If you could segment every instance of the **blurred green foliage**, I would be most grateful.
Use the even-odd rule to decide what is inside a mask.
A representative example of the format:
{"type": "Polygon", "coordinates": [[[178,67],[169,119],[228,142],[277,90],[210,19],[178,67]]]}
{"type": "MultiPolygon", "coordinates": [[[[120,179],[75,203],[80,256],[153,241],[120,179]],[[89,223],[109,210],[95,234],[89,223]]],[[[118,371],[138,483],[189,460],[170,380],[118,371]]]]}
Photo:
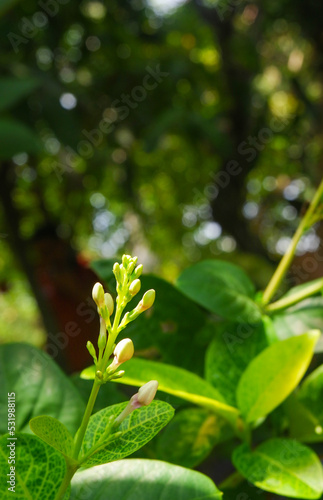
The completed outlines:
{"type": "MultiPolygon", "coordinates": [[[[0,55],[0,148],[2,188],[0,194],[2,201],[0,246],[4,253],[0,263],[1,280],[18,294],[19,285],[12,285],[12,268],[22,261],[12,240],[22,241],[32,256],[32,236],[45,224],[54,223],[58,235],[87,257],[111,258],[125,249],[140,256],[147,269],[156,270],[169,281],[175,279],[181,269],[198,259],[219,257],[240,263],[262,288],[267,281],[272,268],[268,262],[282,255],[299,219],[303,203],[310,199],[321,172],[322,140],[322,42],[320,21],[323,9],[320,3],[287,0],[283,2],[234,2],[229,0],[173,2],[179,8],[156,7],[158,2],[139,0],[102,2],[98,0],[25,2],[3,1],[0,7],[0,32],[2,43],[0,55]],[[228,175],[228,164],[236,162],[239,175],[228,175]],[[10,194],[12,210],[9,214],[4,193],[10,194]]],[[[320,243],[314,228],[303,240],[298,252],[314,251],[320,243]]],[[[29,266],[35,265],[31,256],[29,266]]]]}

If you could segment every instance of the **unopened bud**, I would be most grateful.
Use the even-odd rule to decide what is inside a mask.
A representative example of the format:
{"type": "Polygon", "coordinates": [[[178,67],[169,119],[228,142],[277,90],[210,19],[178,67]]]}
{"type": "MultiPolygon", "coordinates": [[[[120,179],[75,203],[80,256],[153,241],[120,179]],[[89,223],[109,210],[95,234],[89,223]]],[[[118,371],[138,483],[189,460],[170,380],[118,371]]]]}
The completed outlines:
{"type": "Polygon", "coordinates": [[[132,396],[128,404],[118,417],[115,419],[114,426],[116,427],[129,415],[135,410],[140,408],[143,406],[148,406],[153,400],[156,394],[158,387],[158,383],[156,380],[152,380],[141,387],[138,392],[132,396]]]}
{"type": "Polygon", "coordinates": [[[86,346],[89,352],[93,359],[94,359],[95,363],[97,363],[97,358],[95,349],[93,345],[90,341],[88,341],[86,346]]]}
{"type": "Polygon", "coordinates": [[[92,297],[94,301],[98,307],[102,307],[104,304],[104,291],[103,287],[101,283],[97,282],[94,286],[92,290],[92,297]]]}
{"type": "Polygon", "coordinates": [[[103,375],[101,371],[99,370],[97,370],[96,373],[96,377],[100,380],[104,379],[103,378],[103,375]]]}
{"type": "Polygon", "coordinates": [[[112,297],[109,293],[105,293],[104,296],[104,298],[105,304],[108,310],[110,316],[112,315],[114,308],[114,302],[112,297]]]}
{"type": "Polygon", "coordinates": [[[145,310],[151,308],[154,303],[156,294],[154,289],[149,289],[144,295],[142,299],[142,309],[145,310]]]}
{"type": "Polygon", "coordinates": [[[129,275],[133,272],[137,263],[138,259],[138,257],[133,257],[132,259],[131,257],[129,264],[128,263],[128,268],[127,270],[129,275]]]}
{"type": "Polygon", "coordinates": [[[141,287],[141,283],[139,279],[135,279],[131,284],[129,288],[129,291],[132,296],[134,296],[139,292],[141,287]]]}
{"type": "Polygon", "coordinates": [[[140,277],[142,273],[143,269],[143,265],[141,264],[137,266],[132,275],[133,278],[136,279],[140,277]]]}
{"type": "Polygon", "coordinates": [[[120,266],[118,262],[116,262],[113,267],[113,272],[117,281],[119,281],[121,276],[120,270],[120,266]]]}
{"type": "Polygon", "coordinates": [[[122,257],[122,264],[125,269],[127,268],[129,263],[131,259],[131,256],[129,255],[124,254],[122,257]]]}
{"type": "Polygon", "coordinates": [[[120,370],[116,372],[115,372],[112,377],[113,380],[117,379],[122,378],[125,373],[125,371],[124,370],[120,370]]]}
{"type": "Polygon", "coordinates": [[[140,405],[144,406],[148,406],[153,400],[156,394],[158,387],[158,381],[154,380],[152,380],[141,387],[138,392],[137,396],[137,400],[140,405]]]}
{"type": "Polygon", "coordinates": [[[121,340],[116,346],[114,350],[114,355],[116,359],[118,365],[125,362],[129,360],[133,357],[134,351],[134,347],[133,343],[131,339],[126,338],[126,339],[121,340]]]}

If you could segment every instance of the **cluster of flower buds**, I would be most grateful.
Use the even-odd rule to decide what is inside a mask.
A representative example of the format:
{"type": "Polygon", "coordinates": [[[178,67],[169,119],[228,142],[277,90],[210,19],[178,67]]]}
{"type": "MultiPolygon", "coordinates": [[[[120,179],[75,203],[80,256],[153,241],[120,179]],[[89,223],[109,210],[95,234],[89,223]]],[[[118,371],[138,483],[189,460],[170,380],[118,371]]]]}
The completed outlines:
{"type": "Polygon", "coordinates": [[[152,307],[154,303],[155,299],[155,290],[151,289],[145,293],[140,301],[136,307],[131,311],[126,313],[123,318],[118,328],[118,333],[125,328],[128,324],[134,320],[143,312],[152,307]]]}
{"type": "Polygon", "coordinates": [[[138,258],[127,255],[123,255],[121,264],[115,262],[113,269],[117,284],[116,310],[112,326],[111,317],[114,311],[114,302],[112,297],[109,293],[105,293],[103,287],[99,282],[95,284],[92,291],[92,296],[100,316],[100,331],[97,344],[99,351],[98,356],[93,344],[89,341],[87,344],[87,348],[93,358],[96,369],[96,376],[102,383],[122,376],[124,372],[121,370],[117,371],[120,365],[131,358],[134,352],[133,344],[130,339],[125,339],[118,343],[113,352],[114,356],[112,363],[108,366],[110,356],[117,336],[124,327],[129,323],[135,319],[143,312],[148,309],[153,305],[155,298],[155,290],[148,290],[143,296],[136,307],[131,311],[126,313],[121,321],[121,318],[124,308],[141,289],[141,282],[139,278],[142,272],[143,266],[137,264],[138,258]]]}
{"type": "Polygon", "coordinates": [[[151,380],[151,381],[142,386],[135,395],[132,396],[127,406],[122,412],[116,419],[114,423],[115,426],[119,425],[124,419],[136,409],[140,408],[143,406],[148,406],[153,400],[156,394],[158,387],[158,382],[155,380],[151,380]]]}
{"type": "Polygon", "coordinates": [[[115,263],[113,267],[113,271],[116,279],[118,296],[123,300],[125,305],[140,291],[141,285],[139,278],[142,274],[143,266],[141,265],[136,266],[138,259],[137,257],[132,257],[128,255],[123,255],[122,260],[122,264],[115,263]]]}

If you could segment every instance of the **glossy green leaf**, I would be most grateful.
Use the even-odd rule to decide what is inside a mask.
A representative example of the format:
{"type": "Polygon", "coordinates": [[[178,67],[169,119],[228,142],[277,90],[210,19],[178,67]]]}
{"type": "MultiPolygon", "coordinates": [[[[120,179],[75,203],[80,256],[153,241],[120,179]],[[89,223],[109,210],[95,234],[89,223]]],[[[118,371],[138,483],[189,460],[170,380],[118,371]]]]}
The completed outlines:
{"type": "Polygon", "coordinates": [[[313,415],[320,421],[323,428],[323,364],[315,370],[305,379],[300,388],[297,394],[299,401],[310,410],[313,415]]]}
{"type": "Polygon", "coordinates": [[[221,500],[222,494],[216,487],[211,479],[201,473],[160,461],[152,460],[128,459],[100,466],[79,472],[73,478],[71,500],[78,500],[88,497],[90,491],[91,500],[107,500],[107,492],[113,492],[113,500],[221,500]]]}
{"type": "Polygon", "coordinates": [[[286,403],[286,410],[289,418],[290,426],[290,435],[304,442],[316,442],[323,441],[323,364],[308,376],[304,381],[297,393],[289,398],[286,403]]]}
{"type": "Polygon", "coordinates": [[[72,436],[64,425],[58,420],[52,417],[48,416],[39,416],[32,419],[29,423],[31,430],[40,438],[48,444],[56,449],[66,456],[70,456],[72,452],[74,441],[72,436]]]}
{"type": "MultiPolygon", "coordinates": [[[[302,334],[311,329],[318,329],[323,331],[323,297],[314,297],[303,301],[296,305],[287,309],[283,312],[276,314],[272,317],[276,332],[280,340],[283,340],[293,336],[302,334]]],[[[322,334],[315,348],[315,352],[323,352],[323,336],[322,334]]]]}
{"type": "Polygon", "coordinates": [[[268,346],[265,330],[262,323],[255,325],[246,324],[228,323],[224,327],[221,333],[216,335],[210,345],[207,351],[205,363],[205,374],[206,380],[212,384],[219,392],[225,402],[233,406],[237,406],[236,395],[236,389],[241,376],[243,372],[252,359],[268,346]]]}
{"type": "Polygon", "coordinates": [[[233,431],[226,421],[220,417],[206,410],[199,408],[188,408],[178,412],[163,432],[159,434],[156,448],[157,458],[186,467],[193,468],[202,462],[209,454],[215,445],[233,436],[233,431]]]}
{"type": "Polygon", "coordinates": [[[312,358],[315,345],[320,335],[319,331],[314,330],[305,334],[272,344],[258,355],[248,366],[242,375],[237,388],[237,399],[239,407],[247,422],[254,422],[261,418],[266,416],[281,403],[282,403],[298,384],[305,373],[312,358]]]}
{"type": "MultiPolygon", "coordinates": [[[[182,367],[203,375],[203,362],[207,346],[214,333],[215,327],[209,328],[206,323],[207,315],[198,305],[184,295],[171,284],[160,278],[144,274],[141,278],[141,293],[152,288],[156,290],[156,299],[153,308],[138,317],[135,322],[129,324],[126,330],[121,333],[132,339],[137,351],[142,352],[151,358],[156,358],[160,361],[182,367]],[[194,349],[187,349],[187,339],[194,345],[194,349]],[[180,351],[181,356],[177,356],[180,351]]],[[[101,260],[93,262],[92,267],[107,284],[110,289],[115,290],[115,279],[112,272],[113,260],[101,260]]],[[[137,304],[141,297],[140,292],[128,306],[130,310],[137,304]]]]}
{"type": "MultiPolygon", "coordinates": [[[[196,375],[185,370],[177,367],[160,363],[137,358],[134,358],[124,364],[125,374],[121,379],[117,379],[116,382],[139,387],[150,380],[158,380],[159,384],[159,390],[184,399],[221,415],[235,425],[239,413],[237,409],[224,403],[221,395],[211,384],[196,375]]],[[[90,367],[82,372],[82,377],[87,378],[94,378],[95,372],[94,367],[90,367]]]]}
{"type": "Polygon", "coordinates": [[[153,438],[170,420],[174,414],[174,409],[167,403],[160,401],[154,401],[149,405],[134,411],[121,423],[116,432],[122,432],[121,436],[114,438],[101,439],[108,425],[111,415],[117,417],[123,410],[127,406],[127,402],[111,406],[94,414],[90,419],[84,439],[81,451],[83,457],[87,456],[86,460],[83,458],[85,466],[97,465],[121,459],[131,454],[143,446],[153,438]],[[95,451],[91,452],[92,447],[96,447],[95,451]]]}
{"type": "Polygon", "coordinates": [[[36,437],[28,434],[19,433],[15,436],[17,439],[15,449],[15,463],[8,464],[9,449],[7,446],[9,442],[7,435],[0,437],[0,495],[2,500],[44,500],[53,500],[65,474],[66,466],[64,458],[59,452],[36,437]],[[16,484],[14,493],[6,488],[10,487],[7,483],[10,466],[15,467],[15,480],[16,484]]]}
{"type": "Polygon", "coordinates": [[[260,488],[277,494],[293,498],[310,499],[319,499],[323,492],[323,470],[319,459],[315,453],[309,448],[293,440],[276,438],[263,443],[252,452],[245,444],[241,445],[234,451],[233,458],[233,463],[238,470],[246,479],[260,488]]]}
{"type": "Polygon", "coordinates": [[[39,139],[35,133],[29,128],[20,122],[10,119],[0,119],[0,136],[1,142],[0,155],[0,159],[11,159],[15,155],[22,152],[31,153],[39,153],[41,149],[41,144],[39,139]]]}
{"type": "Polygon", "coordinates": [[[255,292],[254,286],[242,269],[228,262],[217,260],[207,260],[196,264],[184,271],[179,277],[176,284],[181,291],[190,298],[208,310],[218,315],[231,320],[236,320],[240,322],[255,323],[261,319],[261,314],[257,304],[253,300],[255,292]]]}
{"type": "Polygon", "coordinates": [[[321,423],[313,413],[299,401],[296,393],[292,393],[289,398],[285,401],[283,406],[285,414],[288,420],[288,427],[289,437],[293,438],[305,443],[313,443],[323,441],[323,431],[321,423]]]}
{"type": "MultiPolygon", "coordinates": [[[[36,89],[40,85],[40,81],[34,78],[29,78],[19,79],[10,77],[0,78],[0,111],[9,108],[21,99],[27,96],[36,89]]],[[[0,13],[1,11],[1,3],[0,5],[0,13]]]]}
{"type": "Polygon", "coordinates": [[[80,424],[85,407],[84,403],[76,389],[67,377],[47,354],[30,345],[29,344],[7,344],[0,346],[0,385],[2,389],[0,393],[0,429],[2,433],[8,432],[6,422],[8,393],[14,392],[16,396],[16,407],[20,409],[16,414],[16,430],[30,432],[29,421],[33,416],[48,415],[58,419],[65,425],[71,434],[75,433],[80,424]]]}

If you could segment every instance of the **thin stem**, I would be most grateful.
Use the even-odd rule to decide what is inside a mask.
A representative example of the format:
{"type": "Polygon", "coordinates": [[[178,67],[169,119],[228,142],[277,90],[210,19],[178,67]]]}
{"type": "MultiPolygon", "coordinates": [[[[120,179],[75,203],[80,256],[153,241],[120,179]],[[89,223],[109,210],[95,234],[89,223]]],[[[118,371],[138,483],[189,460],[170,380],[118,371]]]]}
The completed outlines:
{"type": "Polygon", "coordinates": [[[311,225],[315,211],[320,203],[323,193],[323,180],[322,180],[306,213],[302,219],[285,255],[284,255],[264,292],[262,301],[263,305],[268,304],[277,290],[289,267],[293,259],[298,244],[302,236],[311,225]]]}
{"type": "Polygon", "coordinates": [[[61,500],[63,499],[72,479],[77,469],[76,467],[67,466],[67,469],[62,483],[61,484],[59,489],[55,497],[55,500],[61,500]]]}
{"type": "Polygon", "coordinates": [[[73,458],[77,460],[82,444],[83,440],[88,424],[90,417],[92,413],[98,392],[100,388],[100,383],[95,379],[93,384],[92,389],[83,418],[81,425],[77,433],[77,437],[75,443],[73,453],[73,458]]]}
{"type": "Polygon", "coordinates": [[[114,319],[113,324],[111,331],[111,334],[109,334],[108,339],[107,345],[102,360],[102,364],[101,366],[102,372],[106,369],[106,365],[112,352],[112,349],[113,345],[118,333],[118,328],[122,312],[123,312],[125,306],[122,301],[121,304],[117,304],[117,306],[114,319]]]}
{"type": "Polygon", "coordinates": [[[279,310],[286,309],[286,308],[295,304],[313,295],[318,292],[320,292],[323,288],[323,278],[318,281],[315,281],[315,283],[309,284],[309,286],[302,290],[292,295],[290,295],[277,301],[266,306],[265,311],[268,312],[275,312],[279,310]]]}

